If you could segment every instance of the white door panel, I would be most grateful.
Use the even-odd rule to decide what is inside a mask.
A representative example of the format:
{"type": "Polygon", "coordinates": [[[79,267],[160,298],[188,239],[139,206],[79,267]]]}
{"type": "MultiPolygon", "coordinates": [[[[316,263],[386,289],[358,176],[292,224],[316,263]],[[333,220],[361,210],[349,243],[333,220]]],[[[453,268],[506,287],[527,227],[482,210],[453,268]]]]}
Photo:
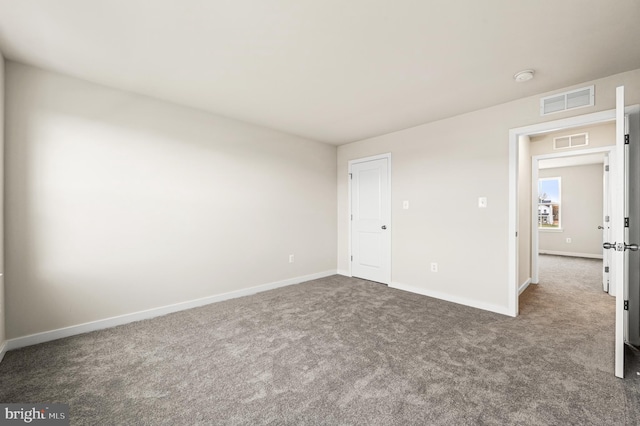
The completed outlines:
{"type": "Polygon", "coordinates": [[[380,255],[382,247],[381,242],[381,237],[379,233],[360,232],[358,244],[359,250],[359,263],[364,266],[373,267],[380,267],[381,263],[381,255],[380,255]]]}
{"type": "Polygon", "coordinates": [[[624,378],[624,355],[625,337],[628,327],[628,319],[624,306],[624,302],[627,298],[628,290],[628,273],[627,266],[628,256],[625,243],[628,243],[628,231],[625,227],[625,218],[628,213],[627,201],[628,195],[628,171],[625,144],[626,128],[625,124],[624,87],[622,86],[616,89],[616,149],[614,165],[615,173],[611,176],[612,182],[611,231],[610,250],[612,254],[611,274],[610,283],[616,288],[615,337],[615,376],[624,378]]]}
{"type": "Polygon", "coordinates": [[[358,165],[354,167],[354,174],[356,178],[355,182],[357,186],[357,211],[359,220],[373,221],[377,224],[382,220],[381,201],[381,192],[382,170],[375,162],[374,164],[368,164],[358,165]],[[366,167],[375,167],[370,169],[363,169],[366,167]]]}
{"type": "MultiPolygon", "coordinates": [[[[610,172],[609,155],[607,154],[604,159],[603,176],[603,209],[602,232],[602,242],[605,243],[610,241],[610,196],[611,192],[610,183],[610,172]]],[[[610,275],[609,271],[611,263],[611,256],[612,254],[610,250],[603,249],[603,291],[608,292],[611,296],[615,296],[615,290],[614,286],[610,285],[610,275]]]]}
{"type": "Polygon", "coordinates": [[[352,219],[351,223],[352,267],[351,272],[353,276],[387,284],[390,283],[390,202],[389,169],[389,157],[381,158],[352,163],[350,168],[351,178],[351,207],[352,219]]]}

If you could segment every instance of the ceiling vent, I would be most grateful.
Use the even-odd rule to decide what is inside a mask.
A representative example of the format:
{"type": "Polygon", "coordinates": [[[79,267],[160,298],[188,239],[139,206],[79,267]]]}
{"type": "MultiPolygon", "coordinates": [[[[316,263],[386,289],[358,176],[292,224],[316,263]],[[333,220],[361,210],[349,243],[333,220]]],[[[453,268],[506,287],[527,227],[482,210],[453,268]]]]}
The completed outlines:
{"type": "Polygon", "coordinates": [[[563,111],[589,106],[593,106],[595,102],[594,85],[582,88],[557,94],[540,99],[540,110],[542,116],[563,111]]]}

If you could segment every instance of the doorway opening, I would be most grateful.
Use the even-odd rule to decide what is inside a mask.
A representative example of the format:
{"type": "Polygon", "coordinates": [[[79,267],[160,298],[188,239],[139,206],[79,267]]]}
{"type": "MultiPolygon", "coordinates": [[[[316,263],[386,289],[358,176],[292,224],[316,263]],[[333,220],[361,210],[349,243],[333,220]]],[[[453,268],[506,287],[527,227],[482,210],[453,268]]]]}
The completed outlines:
{"type": "MultiPolygon", "coordinates": [[[[615,151],[615,121],[606,121],[599,124],[585,127],[559,130],[528,136],[529,146],[519,153],[526,156],[521,162],[531,160],[531,171],[530,202],[521,196],[519,210],[530,208],[530,215],[524,215],[525,222],[519,224],[520,232],[526,233],[526,222],[530,222],[531,247],[529,257],[520,256],[518,268],[520,281],[519,294],[523,291],[529,283],[539,283],[539,254],[603,259],[604,264],[599,273],[603,284],[603,289],[608,290],[609,252],[602,249],[602,243],[609,240],[610,225],[609,218],[610,193],[609,182],[609,159],[615,151]],[[588,137],[590,147],[570,150],[556,148],[555,142],[576,131],[588,137]]],[[[519,250],[528,242],[523,238],[519,243],[519,250]]],[[[527,181],[521,170],[519,178],[527,181]]]]}
{"type": "MultiPolygon", "coordinates": [[[[607,249],[614,249],[612,277],[618,292],[615,302],[615,375],[623,378],[625,342],[629,342],[628,337],[628,318],[632,316],[636,324],[636,318],[630,314],[638,304],[638,299],[627,300],[628,287],[627,266],[635,264],[627,260],[627,250],[637,250],[637,244],[626,243],[631,240],[625,235],[629,232],[630,217],[637,221],[639,209],[628,211],[640,198],[634,185],[623,182],[636,182],[628,176],[629,171],[637,173],[640,163],[633,155],[629,155],[629,142],[637,147],[639,136],[638,130],[640,106],[636,105],[624,108],[624,87],[617,87],[616,92],[616,109],[529,126],[510,130],[509,139],[510,168],[509,195],[509,307],[513,317],[518,315],[519,278],[523,275],[522,267],[529,268],[530,277],[527,284],[536,280],[537,265],[532,264],[537,260],[538,248],[524,243],[521,239],[523,227],[531,230],[535,224],[535,231],[530,231],[529,237],[533,240],[536,236],[538,227],[537,210],[525,209],[530,215],[527,220],[522,220],[521,200],[524,198],[531,202],[531,208],[535,203],[528,193],[523,195],[522,161],[519,152],[521,147],[528,144],[530,137],[560,129],[573,129],[583,126],[588,126],[615,120],[616,126],[615,150],[611,150],[609,154],[612,182],[616,183],[611,186],[612,200],[612,237],[617,242],[610,241],[602,245],[607,249]],[[531,263],[527,264],[522,255],[520,248],[529,246],[531,263]],[[629,195],[630,189],[633,194],[633,199],[629,195]],[[625,121],[625,114],[631,117],[625,121]]],[[[572,324],[577,324],[574,317],[572,324]]],[[[538,168],[531,165],[532,170],[538,168]]]]}
{"type": "MultiPolygon", "coordinates": [[[[532,241],[535,237],[532,230],[534,217],[532,209],[519,207],[533,204],[532,197],[529,197],[533,167],[531,159],[523,160],[524,156],[520,156],[521,150],[529,146],[530,138],[547,133],[560,130],[568,130],[610,122],[615,120],[615,109],[527,126],[509,130],[509,227],[508,250],[509,256],[508,265],[509,289],[508,311],[513,316],[517,316],[519,312],[518,295],[532,282],[538,278],[532,274],[537,267],[533,264],[537,257],[533,252],[532,241]]],[[[567,154],[558,153],[558,157],[575,155],[575,151],[567,154]]],[[[535,223],[537,231],[537,219],[535,223]]]]}

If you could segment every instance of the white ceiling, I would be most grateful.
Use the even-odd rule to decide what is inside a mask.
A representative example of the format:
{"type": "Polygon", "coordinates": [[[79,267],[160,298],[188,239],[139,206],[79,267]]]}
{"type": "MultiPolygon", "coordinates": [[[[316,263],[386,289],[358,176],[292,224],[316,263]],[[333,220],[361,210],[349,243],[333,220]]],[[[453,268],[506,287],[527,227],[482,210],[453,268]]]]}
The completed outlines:
{"type": "Polygon", "coordinates": [[[328,143],[341,144],[389,132],[640,67],[640,0],[629,0],[237,0],[0,0],[0,47],[6,58],[102,84],[179,103],[328,143]],[[512,74],[527,68],[537,69],[535,80],[517,85],[512,74]]]}

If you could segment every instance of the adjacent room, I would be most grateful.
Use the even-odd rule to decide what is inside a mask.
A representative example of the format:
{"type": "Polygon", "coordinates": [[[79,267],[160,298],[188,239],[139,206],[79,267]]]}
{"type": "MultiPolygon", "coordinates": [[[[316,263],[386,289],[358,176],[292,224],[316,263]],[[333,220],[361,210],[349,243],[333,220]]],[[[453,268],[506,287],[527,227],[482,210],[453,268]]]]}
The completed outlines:
{"type": "Polygon", "coordinates": [[[338,2],[165,0],[161,1],[0,0],[0,236],[0,412],[4,422],[43,412],[69,424],[640,424],[640,68],[640,4],[637,0],[443,1],[338,2]]]}

